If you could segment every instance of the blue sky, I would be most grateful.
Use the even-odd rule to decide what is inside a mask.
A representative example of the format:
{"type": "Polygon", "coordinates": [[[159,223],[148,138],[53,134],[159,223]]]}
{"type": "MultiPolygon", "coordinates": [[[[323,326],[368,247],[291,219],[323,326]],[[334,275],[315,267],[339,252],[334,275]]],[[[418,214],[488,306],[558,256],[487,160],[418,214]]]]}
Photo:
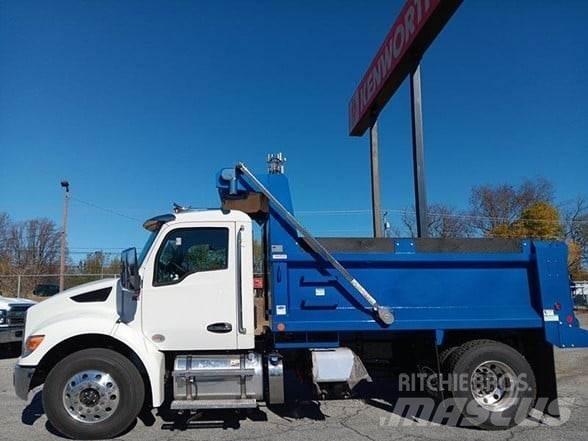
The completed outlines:
{"type": "MultiPolygon", "coordinates": [[[[350,0],[306,1],[158,1],[112,1],[0,2],[0,208],[16,220],[45,216],[60,224],[62,197],[59,181],[66,177],[72,184],[69,243],[73,251],[141,245],[144,235],[137,220],[168,211],[172,201],[199,206],[218,206],[213,174],[241,159],[262,172],[266,152],[284,151],[296,209],[304,211],[370,209],[368,139],[347,137],[347,102],[404,2],[393,0],[365,3],[350,0]],[[99,210],[78,201],[86,201],[128,217],[99,210]]],[[[518,183],[525,177],[544,176],[553,182],[561,203],[588,192],[588,50],[588,3],[583,1],[557,2],[507,2],[467,0],[427,52],[422,65],[427,185],[429,200],[466,208],[472,185],[503,182],[518,183]]],[[[413,204],[408,86],[405,82],[380,117],[383,206],[399,210],[413,204]]],[[[329,215],[307,213],[301,217],[319,235],[370,235],[370,213],[329,215]]]]}

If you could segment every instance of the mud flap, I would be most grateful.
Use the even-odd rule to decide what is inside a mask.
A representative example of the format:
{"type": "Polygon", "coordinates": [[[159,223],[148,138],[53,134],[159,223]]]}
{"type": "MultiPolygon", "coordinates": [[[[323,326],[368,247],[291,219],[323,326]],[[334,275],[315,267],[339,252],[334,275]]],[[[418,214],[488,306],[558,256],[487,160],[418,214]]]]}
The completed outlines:
{"type": "Polygon", "coordinates": [[[554,352],[553,346],[542,339],[534,348],[533,352],[528,354],[530,363],[536,378],[537,390],[537,399],[534,408],[552,417],[560,418],[560,410],[558,400],[557,384],[555,367],[554,352]]]}

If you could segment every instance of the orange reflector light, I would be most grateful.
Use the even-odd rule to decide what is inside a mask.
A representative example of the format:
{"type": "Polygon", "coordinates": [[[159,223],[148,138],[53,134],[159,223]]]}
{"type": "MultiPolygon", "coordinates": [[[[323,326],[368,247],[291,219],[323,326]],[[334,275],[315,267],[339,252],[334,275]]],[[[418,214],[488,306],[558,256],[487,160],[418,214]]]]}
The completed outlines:
{"type": "Polygon", "coordinates": [[[37,349],[44,339],[45,335],[33,335],[29,337],[28,337],[25,343],[25,348],[28,354],[29,353],[30,353],[37,349]]]}
{"type": "Polygon", "coordinates": [[[278,323],[277,326],[277,330],[281,332],[285,331],[286,327],[285,328],[285,324],[281,323],[278,323]]]}

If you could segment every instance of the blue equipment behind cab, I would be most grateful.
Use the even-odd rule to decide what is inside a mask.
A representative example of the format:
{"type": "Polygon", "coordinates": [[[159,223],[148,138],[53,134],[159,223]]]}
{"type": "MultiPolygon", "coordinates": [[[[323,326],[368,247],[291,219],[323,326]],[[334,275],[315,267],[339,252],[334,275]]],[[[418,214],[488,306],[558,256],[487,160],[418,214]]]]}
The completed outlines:
{"type": "Polygon", "coordinates": [[[268,174],[259,178],[259,184],[238,168],[225,169],[217,176],[217,185],[223,205],[247,211],[264,226],[269,288],[269,321],[276,338],[276,347],[331,347],[343,333],[364,332],[381,334],[402,331],[435,330],[438,341],[442,342],[445,332],[455,330],[544,330],[545,340],[559,347],[588,347],[588,331],[581,329],[574,315],[567,266],[567,246],[561,242],[508,239],[318,238],[319,242],[375,297],[378,303],[392,309],[395,319],[389,326],[378,320],[369,304],[340,276],[329,263],[308,246],[308,242],[263,193],[258,185],[265,187],[289,213],[294,214],[288,180],[284,174],[268,174]]]}

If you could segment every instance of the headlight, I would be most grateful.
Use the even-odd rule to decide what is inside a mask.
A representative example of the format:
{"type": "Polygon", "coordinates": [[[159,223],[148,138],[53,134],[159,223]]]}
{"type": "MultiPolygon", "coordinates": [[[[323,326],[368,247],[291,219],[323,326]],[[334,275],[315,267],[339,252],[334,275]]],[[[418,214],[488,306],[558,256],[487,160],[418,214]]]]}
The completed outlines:
{"type": "Polygon", "coordinates": [[[6,324],[6,315],[7,311],[5,310],[0,310],[0,325],[6,324]]]}

